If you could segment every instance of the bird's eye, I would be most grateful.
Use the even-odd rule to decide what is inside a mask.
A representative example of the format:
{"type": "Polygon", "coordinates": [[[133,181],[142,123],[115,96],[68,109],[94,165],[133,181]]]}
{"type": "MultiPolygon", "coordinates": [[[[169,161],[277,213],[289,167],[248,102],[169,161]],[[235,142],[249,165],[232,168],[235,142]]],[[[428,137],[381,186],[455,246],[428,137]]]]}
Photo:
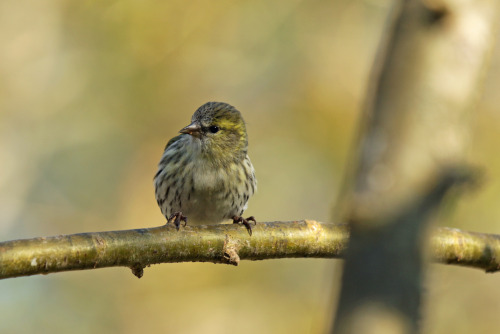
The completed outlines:
{"type": "Polygon", "coordinates": [[[209,129],[210,132],[213,133],[217,133],[219,131],[219,127],[217,126],[210,126],[209,129]]]}

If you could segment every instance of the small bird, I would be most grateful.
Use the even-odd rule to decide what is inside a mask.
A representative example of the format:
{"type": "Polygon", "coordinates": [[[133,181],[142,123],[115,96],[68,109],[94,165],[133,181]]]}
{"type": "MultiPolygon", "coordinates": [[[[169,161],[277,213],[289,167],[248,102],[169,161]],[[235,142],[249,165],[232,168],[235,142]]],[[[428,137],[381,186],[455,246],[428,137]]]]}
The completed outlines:
{"type": "Polygon", "coordinates": [[[191,118],[191,124],[181,129],[179,135],[173,138],[168,142],[162,155],[154,181],[156,200],[163,214],[167,219],[167,224],[175,218],[174,223],[178,230],[182,220],[187,225],[187,217],[196,224],[216,224],[232,218],[233,223],[242,223],[252,236],[250,221],[256,222],[253,216],[245,219],[241,216],[246,209],[248,200],[256,192],[257,183],[253,166],[247,153],[248,143],[245,123],[239,111],[234,107],[226,103],[218,102],[208,102],[197,109],[191,118]]]}

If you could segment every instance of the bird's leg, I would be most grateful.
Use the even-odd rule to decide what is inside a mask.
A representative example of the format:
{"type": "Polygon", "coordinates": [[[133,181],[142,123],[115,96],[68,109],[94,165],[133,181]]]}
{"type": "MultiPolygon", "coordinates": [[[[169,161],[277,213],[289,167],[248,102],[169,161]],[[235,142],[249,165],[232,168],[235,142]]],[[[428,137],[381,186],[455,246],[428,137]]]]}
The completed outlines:
{"type": "Polygon", "coordinates": [[[167,222],[166,224],[170,223],[170,221],[174,218],[175,218],[174,223],[177,230],[179,230],[179,228],[182,220],[183,222],[184,220],[184,226],[188,225],[187,224],[187,217],[183,215],[182,216],[182,212],[176,212],[172,214],[171,215],[167,220],[167,222]]]}
{"type": "Polygon", "coordinates": [[[252,230],[251,226],[249,222],[252,221],[254,222],[254,225],[256,225],[256,221],[253,215],[247,218],[246,219],[240,216],[234,216],[232,217],[233,221],[233,224],[237,224],[239,223],[243,224],[246,228],[250,236],[252,236],[252,230]]]}

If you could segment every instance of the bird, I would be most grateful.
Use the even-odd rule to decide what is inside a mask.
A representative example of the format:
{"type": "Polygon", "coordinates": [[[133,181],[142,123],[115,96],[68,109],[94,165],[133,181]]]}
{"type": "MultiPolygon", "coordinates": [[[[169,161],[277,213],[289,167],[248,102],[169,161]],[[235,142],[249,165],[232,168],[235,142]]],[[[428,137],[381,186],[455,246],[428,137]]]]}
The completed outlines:
{"type": "Polygon", "coordinates": [[[223,102],[207,102],[198,108],[192,116],[191,123],[180,130],[180,134],[168,141],[160,160],[154,182],[156,201],[167,221],[166,225],[173,221],[178,231],[182,220],[187,225],[187,218],[196,224],[216,224],[229,220],[244,225],[251,237],[252,233],[250,222],[257,223],[254,217],[243,218],[242,214],[247,208],[249,198],[256,192],[257,184],[254,168],[248,155],[248,140],[245,122],[239,111],[231,105],[223,102]]]}

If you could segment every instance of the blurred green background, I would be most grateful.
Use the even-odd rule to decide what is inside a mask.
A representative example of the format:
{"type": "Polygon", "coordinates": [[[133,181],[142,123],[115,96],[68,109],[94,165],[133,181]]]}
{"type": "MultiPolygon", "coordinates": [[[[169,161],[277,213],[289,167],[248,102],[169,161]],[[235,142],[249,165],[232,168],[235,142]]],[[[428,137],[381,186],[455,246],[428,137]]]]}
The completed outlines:
{"type": "MultiPolygon", "coordinates": [[[[85,1],[3,1],[0,5],[0,240],[83,232],[149,227],[165,223],[155,201],[152,180],[165,143],[188,123],[194,110],[206,101],[223,101],[235,105],[245,116],[250,142],[249,152],[259,178],[259,191],[250,201],[247,213],[262,221],[310,218],[329,222],[359,118],[369,71],[391,1],[380,0],[352,1],[85,1]]],[[[341,262],[335,260],[291,259],[241,263],[239,267],[192,263],[157,265],[146,269],[140,281],[125,267],[39,276],[0,281],[0,333],[161,333],[322,333],[328,328],[333,306],[330,296],[336,292],[341,262]]],[[[477,270],[432,264],[428,274],[423,322],[424,333],[447,333],[496,332],[500,326],[500,274],[485,274],[477,270]]],[[[465,197],[438,224],[483,232],[500,233],[500,157],[498,150],[500,127],[499,64],[497,47],[480,102],[471,119],[473,134],[468,160],[484,167],[488,177],[482,189],[465,197]]]]}

